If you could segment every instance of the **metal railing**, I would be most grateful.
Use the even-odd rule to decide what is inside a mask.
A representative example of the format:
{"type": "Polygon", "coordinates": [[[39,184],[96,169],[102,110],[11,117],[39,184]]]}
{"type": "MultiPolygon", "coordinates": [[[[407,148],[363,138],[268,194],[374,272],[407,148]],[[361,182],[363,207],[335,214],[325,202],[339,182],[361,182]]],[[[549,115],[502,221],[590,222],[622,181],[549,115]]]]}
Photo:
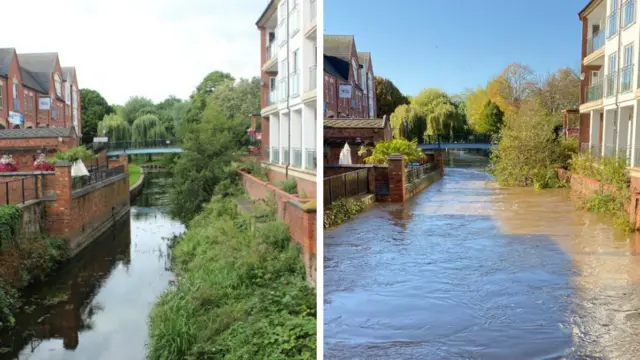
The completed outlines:
{"type": "Polygon", "coordinates": [[[491,143],[491,136],[486,134],[474,134],[470,135],[466,134],[454,134],[450,135],[427,135],[423,136],[422,143],[425,144],[452,143],[491,143]]]}
{"type": "Polygon", "coordinates": [[[587,52],[586,54],[587,56],[591,54],[604,46],[606,38],[605,37],[605,32],[604,30],[600,30],[592,35],[593,36],[589,38],[587,42],[587,52]]]}
{"type": "Polygon", "coordinates": [[[275,46],[277,40],[275,40],[268,44],[266,49],[267,51],[267,61],[272,59],[277,53],[275,46]]]}
{"type": "Polygon", "coordinates": [[[288,98],[288,83],[287,85],[288,78],[285,76],[278,81],[276,89],[277,89],[279,95],[278,98],[279,101],[282,102],[286,101],[288,98]]]}
{"type": "Polygon", "coordinates": [[[607,38],[609,38],[616,35],[618,30],[618,11],[616,8],[607,18],[607,38]]]}
{"type": "Polygon", "coordinates": [[[299,31],[300,27],[300,8],[301,7],[296,4],[289,14],[289,36],[292,37],[299,31]]]}
{"type": "Polygon", "coordinates": [[[89,173],[93,172],[103,170],[108,168],[108,161],[102,162],[101,163],[99,159],[93,159],[84,161],[83,162],[89,173]]]}
{"type": "Polygon", "coordinates": [[[310,0],[310,21],[314,21],[316,19],[317,15],[317,4],[316,0],[310,0]]]}
{"type": "Polygon", "coordinates": [[[305,167],[308,169],[316,169],[317,165],[316,153],[315,149],[306,149],[306,162],[305,167]]]}
{"type": "Polygon", "coordinates": [[[365,168],[325,178],[323,179],[324,196],[324,204],[328,205],[341,198],[349,197],[367,193],[369,191],[368,186],[368,169],[365,168]]]}
{"type": "Polygon", "coordinates": [[[291,97],[296,97],[300,95],[300,73],[299,71],[295,71],[290,74],[289,78],[291,82],[290,84],[291,92],[291,97]]]}
{"type": "Polygon", "coordinates": [[[425,176],[426,175],[436,170],[435,164],[431,163],[426,163],[428,164],[417,166],[410,166],[405,169],[406,180],[405,185],[409,185],[425,176]]]}
{"type": "Polygon", "coordinates": [[[617,76],[609,74],[604,77],[604,81],[605,89],[604,96],[606,97],[610,97],[615,95],[616,94],[616,90],[617,76]]]}
{"type": "Polygon", "coordinates": [[[104,169],[98,171],[90,172],[88,176],[78,177],[73,179],[72,186],[73,191],[82,189],[83,188],[109,179],[125,173],[125,165],[120,165],[115,167],[104,169]]]}
{"type": "Polygon", "coordinates": [[[635,1],[633,0],[626,0],[622,5],[622,27],[624,28],[633,23],[635,19],[635,1]]]}
{"type": "Polygon", "coordinates": [[[316,76],[317,72],[317,65],[312,65],[309,69],[309,84],[308,91],[316,89],[317,80],[316,76]]]}
{"type": "Polygon", "coordinates": [[[293,167],[300,168],[302,167],[302,150],[299,148],[292,148],[293,156],[292,160],[292,164],[291,164],[293,167]]]}
{"type": "Polygon", "coordinates": [[[37,190],[38,184],[38,176],[33,175],[5,181],[2,181],[5,179],[0,178],[0,200],[0,204],[4,204],[8,205],[13,204],[20,204],[31,200],[35,200],[39,198],[39,195],[37,190]]]}
{"type": "Polygon", "coordinates": [[[279,164],[280,162],[280,156],[279,148],[277,147],[272,147],[271,150],[272,155],[272,159],[271,162],[275,164],[279,164]]]}
{"type": "Polygon", "coordinates": [[[598,81],[598,82],[593,84],[587,88],[587,92],[586,96],[587,102],[598,100],[602,99],[603,95],[603,86],[602,82],[598,81]]]}
{"type": "Polygon", "coordinates": [[[290,156],[289,149],[287,148],[283,148],[282,152],[283,154],[283,156],[281,164],[285,165],[289,165],[290,163],[290,156]]]}
{"type": "Polygon", "coordinates": [[[623,93],[627,92],[632,90],[633,69],[633,65],[629,65],[624,67],[619,71],[620,81],[620,92],[623,93]]]}
{"type": "Polygon", "coordinates": [[[110,142],[106,145],[108,150],[123,150],[132,149],[155,148],[170,148],[179,147],[179,143],[174,139],[160,139],[158,140],[130,141],[122,141],[110,142]]]}

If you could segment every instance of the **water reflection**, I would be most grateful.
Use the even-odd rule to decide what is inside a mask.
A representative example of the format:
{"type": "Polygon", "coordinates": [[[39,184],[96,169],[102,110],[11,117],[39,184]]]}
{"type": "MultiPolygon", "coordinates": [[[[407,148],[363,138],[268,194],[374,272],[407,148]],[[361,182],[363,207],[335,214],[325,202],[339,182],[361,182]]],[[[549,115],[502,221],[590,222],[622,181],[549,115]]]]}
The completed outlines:
{"type": "Polygon", "coordinates": [[[381,359],[385,358],[430,359],[466,358],[499,359],[581,359],[590,358],[635,359],[640,350],[636,337],[640,332],[640,278],[639,235],[628,236],[614,229],[609,220],[575,209],[567,190],[499,189],[488,174],[470,169],[482,166],[469,166],[464,169],[447,169],[445,178],[411,200],[406,212],[393,205],[377,206],[338,228],[325,233],[325,355],[333,359],[381,359]]]}
{"type": "Polygon", "coordinates": [[[16,316],[17,324],[15,329],[1,338],[1,347],[12,349],[7,353],[0,355],[0,359],[144,359],[147,339],[147,322],[148,314],[157,297],[168,287],[172,279],[167,239],[184,231],[184,226],[166,216],[166,178],[154,174],[148,180],[143,195],[148,192],[157,196],[147,196],[133,204],[130,217],[126,217],[93,243],[62,270],[54,280],[33,291],[24,312],[16,316]]]}

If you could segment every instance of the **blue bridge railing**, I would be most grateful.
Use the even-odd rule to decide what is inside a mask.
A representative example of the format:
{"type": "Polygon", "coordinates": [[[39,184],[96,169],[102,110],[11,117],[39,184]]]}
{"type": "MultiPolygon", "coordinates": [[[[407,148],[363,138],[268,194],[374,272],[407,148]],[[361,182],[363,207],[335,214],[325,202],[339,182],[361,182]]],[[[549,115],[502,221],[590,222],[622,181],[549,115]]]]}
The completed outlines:
{"type": "Polygon", "coordinates": [[[135,149],[145,149],[168,148],[179,148],[180,144],[174,139],[162,139],[160,140],[129,141],[119,141],[99,144],[94,142],[93,147],[95,148],[100,147],[109,151],[118,150],[116,151],[135,149]]]}
{"type": "Polygon", "coordinates": [[[491,140],[491,135],[483,134],[454,134],[452,135],[425,135],[423,138],[422,144],[490,144],[492,139],[491,140]]]}

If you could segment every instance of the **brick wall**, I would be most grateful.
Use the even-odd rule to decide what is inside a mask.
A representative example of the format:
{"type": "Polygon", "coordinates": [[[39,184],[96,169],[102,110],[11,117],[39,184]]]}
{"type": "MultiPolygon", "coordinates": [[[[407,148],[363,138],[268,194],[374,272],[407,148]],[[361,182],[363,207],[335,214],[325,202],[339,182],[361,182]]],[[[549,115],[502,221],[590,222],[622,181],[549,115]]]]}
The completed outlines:
{"type": "MultiPolygon", "coordinates": [[[[292,175],[290,171],[289,178],[294,178],[296,181],[298,194],[304,194],[307,199],[316,199],[317,186],[316,182],[312,181],[292,175]]],[[[267,173],[269,180],[273,183],[279,183],[287,179],[286,178],[285,174],[281,172],[272,170],[268,170],[267,173]]]]}
{"type": "Polygon", "coordinates": [[[24,175],[26,176],[0,176],[0,205],[11,204],[16,204],[36,199],[38,197],[37,182],[41,181],[41,176],[37,175],[30,176],[24,175]]]}
{"type": "Polygon", "coordinates": [[[303,210],[301,201],[296,196],[289,194],[267,182],[264,182],[246,173],[239,171],[240,178],[243,185],[252,200],[258,200],[263,199],[273,193],[275,196],[277,207],[277,216],[288,226],[290,234],[295,243],[301,247],[301,251],[307,272],[307,279],[315,284],[316,276],[316,211],[303,210]]]}

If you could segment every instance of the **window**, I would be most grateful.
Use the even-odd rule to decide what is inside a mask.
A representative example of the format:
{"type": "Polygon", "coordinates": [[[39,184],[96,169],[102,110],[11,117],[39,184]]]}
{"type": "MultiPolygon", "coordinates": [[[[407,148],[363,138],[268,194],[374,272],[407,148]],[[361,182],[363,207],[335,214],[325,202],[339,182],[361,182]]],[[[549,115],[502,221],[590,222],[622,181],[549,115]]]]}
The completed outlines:
{"type": "Polygon", "coordinates": [[[60,97],[62,97],[62,87],[61,78],[59,74],[57,72],[54,76],[55,87],[56,95],[60,97]]]}
{"type": "Polygon", "coordinates": [[[3,103],[4,101],[3,94],[4,92],[3,85],[4,84],[0,83],[0,109],[4,108],[3,107],[3,103]]]}
{"type": "Polygon", "coordinates": [[[355,59],[352,58],[352,64],[353,74],[356,84],[358,84],[359,80],[359,76],[357,64],[355,60],[355,59]]]}
{"type": "Polygon", "coordinates": [[[51,112],[51,118],[52,120],[56,120],[57,116],[57,111],[55,107],[52,107],[51,112]]]}
{"type": "Polygon", "coordinates": [[[609,60],[609,74],[613,76],[617,69],[617,55],[618,54],[614,53],[610,55],[609,60]]]}
{"type": "Polygon", "coordinates": [[[292,63],[293,67],[292,72],[294,73],[298,73],[299,67],[299,49],[296,49],[293,53],[293,61],[292,63]]]}
{"type": "Polygon", "coordinates": [[[18,95],[18,87],[17,83],[13,83],[13,110],[16,111],[20,111],[20,105],[18,95]]]}
{"type": "Polygon", "coordinates": [[[285,20],[287,15],[287,1],[285,0],[280,3],[280,6],[278,10],[279,12],[278,17],[279,22],[281,22],[285,20]]]}
{"type": "Polygon", "coordinates": [[[631,44],[624,47],[624,66],[626,67],[632,65],[633,61],[633,44],[631,44]]]}
{"type": "Polygon", "coordinates": [[[270,91],[272,91],[276,89],[276,78],[274,77],[270,77],[269,82],[269,87],[270,91]]]}

